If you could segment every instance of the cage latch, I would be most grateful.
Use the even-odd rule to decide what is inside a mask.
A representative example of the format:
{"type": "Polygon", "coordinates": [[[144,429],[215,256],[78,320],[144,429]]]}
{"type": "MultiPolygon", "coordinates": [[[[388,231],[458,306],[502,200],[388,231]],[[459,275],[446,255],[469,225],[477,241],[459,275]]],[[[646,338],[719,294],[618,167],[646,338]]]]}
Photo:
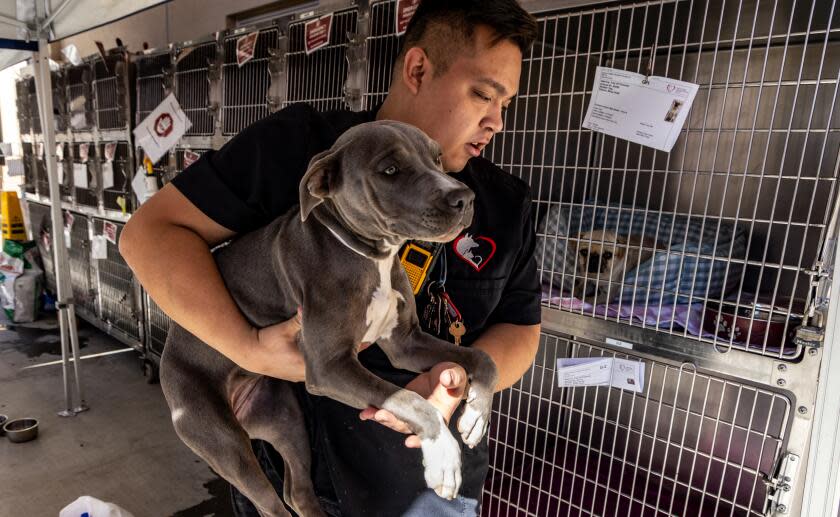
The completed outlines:
{"type": "Polygon", "coordinates": [[[793,498],[793,488],[795,485],[799,471],[800,457],[791,453],[787,453],[781,458],[778,470],[776,476],[766,481],[768,487],[767,498],[767,504],[765,510],[765,516],[769,517],[776,514],[785,515],[790,513],[791,505],[793,498]]]}

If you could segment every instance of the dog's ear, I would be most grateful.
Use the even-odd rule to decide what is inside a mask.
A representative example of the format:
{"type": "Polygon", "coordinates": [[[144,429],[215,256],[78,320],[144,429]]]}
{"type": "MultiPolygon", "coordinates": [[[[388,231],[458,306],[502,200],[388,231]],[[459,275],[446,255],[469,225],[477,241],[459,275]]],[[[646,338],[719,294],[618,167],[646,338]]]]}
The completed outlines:
{"type": "Polygon", "coordinates": [[[305,221],[312,210],[324,200],[332,195],[338,183],[338,177],[341,149],[336,150],[330,149],[317,154],[311,159],[308,169],[300,183],[299,190],[301,220],[305,221]]]}

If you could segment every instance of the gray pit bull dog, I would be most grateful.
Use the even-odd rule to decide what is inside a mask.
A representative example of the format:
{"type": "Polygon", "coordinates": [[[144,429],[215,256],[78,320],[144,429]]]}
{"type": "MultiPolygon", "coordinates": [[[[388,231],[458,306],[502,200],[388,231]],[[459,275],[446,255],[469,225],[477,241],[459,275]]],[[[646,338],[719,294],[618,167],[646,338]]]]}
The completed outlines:
{"type": "MultiPolygon", "coordinates": [[[[361,410],[369,405],[384,408],[408,424],[421,440],[426,483],[441,497],[455,498],[461,482],[459,444],[449,431],[441,414],[421,396],[385,381],[369,372],[356,359],[360,344],[377,342],[395,367],[420,373],[445,360],[462,365],[470,378],[465,408],[457,423],[464,442],[473,448],[487,430],[497,372],[491,357],[480,350],[456,346],[421,331],[411,287],[396,254],[406,239],[446,242],[453,240],[473,220],[473,191],[443,172],[438,144],[410,125],[387,120],[358,125],[341,136],[332,148],[314,157],[300,185],[300,214],[293,210],[261,229],[244,235],[214,255],[228,289],[247,319],[258,329],[289,319],[302,307],[303,319],[299,344],[306,363],[306,389],[312,394],[326,396],[361,410]]],[[[173,322],[167,339],[160,370],[161,383],[178,436],[216,471],[249,498],[264,516],[289,516],[254,456],[248,438],[266,440],[283,456],[285,467],[284,500],[301,516],[323,516],[310,481],[310,449],[303,416],[290,383],[244,370],[173,322]]]]}

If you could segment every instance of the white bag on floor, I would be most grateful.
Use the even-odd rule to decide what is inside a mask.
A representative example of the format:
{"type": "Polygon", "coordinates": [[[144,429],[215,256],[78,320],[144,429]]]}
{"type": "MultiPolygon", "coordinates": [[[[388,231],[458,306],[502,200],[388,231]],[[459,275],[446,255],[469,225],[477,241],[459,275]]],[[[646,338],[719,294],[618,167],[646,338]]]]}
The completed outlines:
{"type": "Polygon", "coordinates": [[[86,515],[86,517],[134,517],[130,513],[111,503],[107,503],[90,496],[82,496],[60,511],[59,517],[82,517],[86,515]]]}

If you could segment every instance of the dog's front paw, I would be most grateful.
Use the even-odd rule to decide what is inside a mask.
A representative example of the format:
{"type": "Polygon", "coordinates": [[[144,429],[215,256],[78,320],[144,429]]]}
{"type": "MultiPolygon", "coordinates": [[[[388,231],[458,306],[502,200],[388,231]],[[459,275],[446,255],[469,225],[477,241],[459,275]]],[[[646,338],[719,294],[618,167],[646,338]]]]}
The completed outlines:
{"type": "Polygon", "coordinates": [[[421,440],[421,447],[423,454],[423,464],[425,468],[424,474],[428,487],[432,489],[441,497],[447,499],[452,499],[457,495],[461,482],[461,455],[458,443],[449,431],[441,416],[438,437],[421,440]]]}
{"type": "Polygon", "coordinates": [[[482,396],[472,386],[469,391],[466,403],[463,412],[458,421],[457,427],[461,435],[463,441],[468,447],[473,448],[481,441],[487,430],[491,413],[492,397],[482,396]]]}

